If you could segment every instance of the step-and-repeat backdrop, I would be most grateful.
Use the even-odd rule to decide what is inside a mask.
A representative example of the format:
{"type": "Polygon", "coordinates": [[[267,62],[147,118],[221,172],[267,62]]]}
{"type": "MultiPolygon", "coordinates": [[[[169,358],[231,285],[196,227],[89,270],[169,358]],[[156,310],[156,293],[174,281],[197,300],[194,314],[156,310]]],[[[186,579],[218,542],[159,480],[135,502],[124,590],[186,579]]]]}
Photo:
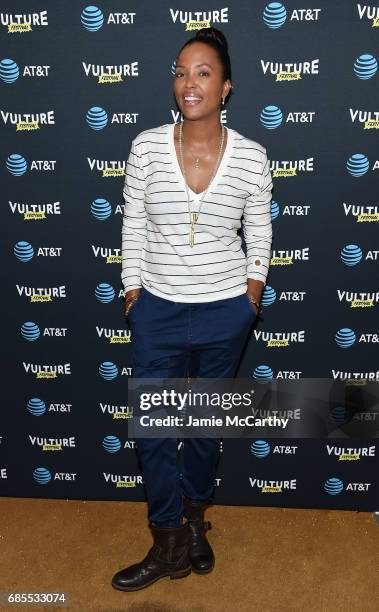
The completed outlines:
{"type": "MultiPolygon", "coordinates": [[[[378,323],[379,45],[379,5],[341,1],[234,2],[105,1],[92,5],[77,1],[13,2],[2,0],[0,17],[0,85],[2,237],[2,403],[0,417],[0,496],[111,500],[145,500],[143,481],[135,450],[139,440],[128,438],[128,380],[133,377],[130,344],[133,340],[124,316],[121,264],[122,187],[131,141],[142,130],[181,119],[173,94],[173,73],[178,50],[197,28],[210,24],[222,30],[229,40],[234,94],[220,116],[224,123],[267,147],[274,184],[272,205],[273,245],[271,266],[263,296],[264,317],[253,330],[237,376],[254,380],[298,380],[315,378],[345,381],[359,392],[363,402],[352,411],[337,402],[329,416],[335,420],[334,435],[285,439],[224,439],[216,483],[215,503],[274,506],[375,510],[379,505],[376,498],[378,404],[375,383],[379,382],[378,323]],[[348,418],[355,424],[353,437],[342,428],[348,418]]],[[[296,418],[287,407],[280,415],[296,418]]]]}

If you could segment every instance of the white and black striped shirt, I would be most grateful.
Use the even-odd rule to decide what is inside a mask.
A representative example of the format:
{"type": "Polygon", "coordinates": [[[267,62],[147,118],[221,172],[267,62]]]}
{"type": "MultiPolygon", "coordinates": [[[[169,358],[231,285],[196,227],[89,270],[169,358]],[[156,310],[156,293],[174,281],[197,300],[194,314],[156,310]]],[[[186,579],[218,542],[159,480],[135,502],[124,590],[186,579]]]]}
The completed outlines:
{"type": "MultiPolygon", "coordinates": [[[[157,296],[180,302],[206,302],[238,296],[246,291],[247,278],[259,279],[265,283],[270,262],[272,236],[271,213],[271,198],[272,180],[265,147],[227,127],[227,144],[217,172],[204,197],[195,230],[195,245],[191,247],[188,240],[190,226],[185,183],[176,153],[174,141],[174,122],[140,132],[132,142],[127,164],[123,194],[125,203],[122,227],[122,265],[121,278],[125,291],[143,286],[157,296]],[[241,221],[246,247],[246,256],[241,247],[241,237],[237,234],[241,221]]],[[[191,211],[198,211],[201,195],[189,189],[191,211]]]]}

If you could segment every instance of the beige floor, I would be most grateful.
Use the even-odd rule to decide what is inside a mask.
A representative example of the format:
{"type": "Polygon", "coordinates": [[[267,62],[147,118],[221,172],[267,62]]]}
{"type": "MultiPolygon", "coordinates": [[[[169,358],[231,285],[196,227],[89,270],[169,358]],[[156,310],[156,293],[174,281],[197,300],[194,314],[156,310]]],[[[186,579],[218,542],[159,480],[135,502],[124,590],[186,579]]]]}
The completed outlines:
{"type": "MultiPolygon", "coordinates": [[[[178,580],[163,579],[146,589],[133,593],[125,593],[114,590],[110,583],[112,575],[120,569],[142,558],[152,543],[146,520],[146,505],[142,503],[101,502],[15,498],[0,498],[1,591],[34,592],[65,592],[69,599],[68,609],[73,611],[192,612],[254,611],[267,612],[379,612],[379,528],[371,513],[246,507],[213,506],[205,512],[213,527],[207,533],[216,555],[216,567],[210,575],[202,576],[192,573],[186,578],[178,580]]],[[[60,610],[58,606],[26,606],[0,607],[1,610],[60,610]]]]}

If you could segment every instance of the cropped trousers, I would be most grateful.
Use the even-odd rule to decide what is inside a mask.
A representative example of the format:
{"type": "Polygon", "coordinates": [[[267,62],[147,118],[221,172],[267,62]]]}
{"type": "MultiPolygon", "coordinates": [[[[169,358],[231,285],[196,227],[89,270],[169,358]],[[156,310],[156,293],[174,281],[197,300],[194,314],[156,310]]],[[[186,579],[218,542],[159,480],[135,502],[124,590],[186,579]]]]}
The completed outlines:
{"type": "MultiPolygon", "coordinates": [[[[252,325],[256,317],[255,311],[245,292],[235,297],[200,303],[177,302],[159,297],[142,287],[139,297],[128,312],[128,321],[131,332],[131,350],[133,377],[146,378],[234,378],[252,325]]],[[[140,462],[148,507],[148,520],[159,527],[174,527],[181,524],[184,510],[182,494],[195,501],[203,501],[213,498],[215,479],[220,450],[220,438],[212,437],[183,439],[181,468],[178,461],[178,440],[174,437],[149,438],[137,437],[136,442],[138,457],[140,462]]]]}

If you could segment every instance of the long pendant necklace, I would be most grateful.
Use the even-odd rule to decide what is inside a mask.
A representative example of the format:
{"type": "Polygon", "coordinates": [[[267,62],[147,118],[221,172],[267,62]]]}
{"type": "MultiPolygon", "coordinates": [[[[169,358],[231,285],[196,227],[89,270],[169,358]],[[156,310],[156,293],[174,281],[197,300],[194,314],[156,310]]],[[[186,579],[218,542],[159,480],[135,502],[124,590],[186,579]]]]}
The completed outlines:
{"type": "Polygon", "coordinates": [[[193,151],[189,151],[191,155],[195,161],[194,165],[196,170],[199,170],[200,164],[200,159],[202,158],[196,157],[194,156],[192,152],[193,151]]]}
{"type": "Polygon", "coordinates": [[[214,168],[213,174],[206,188],[203,192],[199,204],[199,208],[197,212],[192,212],[190,206],[190,199],[184,165],[183,150],[183,120],[179,127],[179,144],[181,164],[187,195],[187,203],[189,214],[190,223],[189,242],[190,246],[193,247],[195,242],[194,236],[195,234],[195,224],[197,223],[202,203],[205,195],[217,172],[219,165],[223,148],[224,140],[224,133],[225,129],[223,124],[221,124],[221,135],[219,151],[217,161],[214,168]]]}

